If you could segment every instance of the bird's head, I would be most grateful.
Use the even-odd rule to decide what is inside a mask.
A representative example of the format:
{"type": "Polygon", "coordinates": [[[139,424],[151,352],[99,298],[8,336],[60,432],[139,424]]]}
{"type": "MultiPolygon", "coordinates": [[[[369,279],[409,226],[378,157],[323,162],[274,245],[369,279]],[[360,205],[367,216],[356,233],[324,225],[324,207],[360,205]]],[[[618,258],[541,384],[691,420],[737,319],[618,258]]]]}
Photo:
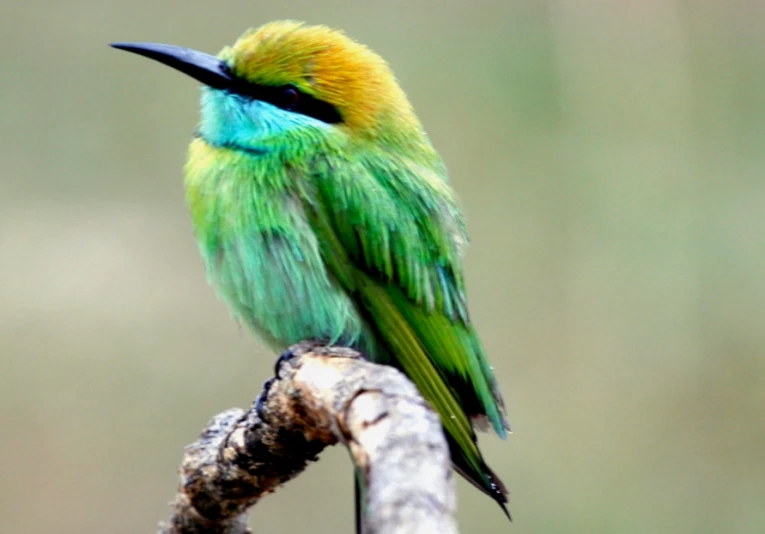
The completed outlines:
{"type": "Polygon", "coordinates": [[[204,92],[200,129],[202,136],[212,143],[252,148],[284,132],[330,129],[344,130],[353,138],[385,143],[418,139],[422,134],[421,127],[407,99],[386,62],[377,54],[338,31],[324,26],[312,26],[290,21],[277,21],[247,32],[231,47],[225,47],[217,57],[181,47],[151,43],[116,43],[112,46],[157,60],[193,77],[207,86],[204,92]]]}

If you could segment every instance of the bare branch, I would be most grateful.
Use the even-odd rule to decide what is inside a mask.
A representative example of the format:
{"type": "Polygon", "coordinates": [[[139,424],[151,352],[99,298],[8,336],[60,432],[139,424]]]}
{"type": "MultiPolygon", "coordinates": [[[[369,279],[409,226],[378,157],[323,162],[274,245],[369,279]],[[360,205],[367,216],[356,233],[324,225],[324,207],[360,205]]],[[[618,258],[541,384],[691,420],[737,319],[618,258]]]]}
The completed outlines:
{"type": "Polygon", "coordinates": [[[294,346],[279,358],[278,377],[266,383],[264,390],[248,412],[232,409],[215,416],[198,440],[187,448],[180,470],[181,481],[170,520],[161,526],[160,534],[248,534],[246,510],[278,486],[296,476],[327,446],[340,442],[347,444],[366,489],[364,531],[370,534],[417,533],[457,533],[454,515],[456,503],[449,452],[438,417],[407,378],[395,369],[366,361],[353,350],[305,342],[294,346]]]}

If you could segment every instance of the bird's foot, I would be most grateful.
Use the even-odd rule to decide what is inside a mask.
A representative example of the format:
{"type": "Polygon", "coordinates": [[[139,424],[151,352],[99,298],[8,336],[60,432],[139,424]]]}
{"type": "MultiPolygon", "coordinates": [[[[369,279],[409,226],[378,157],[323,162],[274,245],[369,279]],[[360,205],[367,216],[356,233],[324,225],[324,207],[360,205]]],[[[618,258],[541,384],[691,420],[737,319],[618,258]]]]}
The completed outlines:
{"type": "Polygon", "coordinates": [[[265,421],[265,405],[271,388],[276,379],[277,378],[272,378],[264,382],[262,390],[256,401],[255,406],[255,410],[257,415],[261,421],[265,421]]]}
{"type": "Polygon", "coordinates": [[[280,354],[277,359],[274,366],[274,373],[275,377],[279,378],[279,373],[282,365],[292,359],[296,355],[292,347],[290,347],[280,354]]]}

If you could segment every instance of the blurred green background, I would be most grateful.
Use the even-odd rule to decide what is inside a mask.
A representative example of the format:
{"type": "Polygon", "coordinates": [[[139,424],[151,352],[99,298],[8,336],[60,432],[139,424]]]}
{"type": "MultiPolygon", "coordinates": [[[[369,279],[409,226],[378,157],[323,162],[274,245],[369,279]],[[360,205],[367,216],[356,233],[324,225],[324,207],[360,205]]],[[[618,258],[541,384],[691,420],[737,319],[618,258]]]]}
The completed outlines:
{"type": "MultiPolygon", "coordinates": [[[[0,533],[147,533],[166,517],[184,444],[193,441],[212,415],[231,406],[247,406],[271,372],[274,356],[237,327],[206,282],[184,205],[181,168],[197,116],[196,83],[162,66],[107,48],[111,40],[154,40],[216,52],[250,26],[286,17],[339,26],[389,59],[448,166],[466,207],[473,241],[466,265],[473,314],[500,378],[515,431],[506,443],[488,435],[481,440],[488,459],[511,488],[514,524],[509,525],[492,502],[459,481],[459,518],[463,532],[757,533],[765,531],[765,100],[765,3],[729,1],[379,2],[162,2],[72,2],[4,2],[0,19],[0,435],[0,533]]],[[[295,481],[261,502],[250,514],[256,532],[351,532],[351,473],[347,453],[336,447],[295,481]]]]}

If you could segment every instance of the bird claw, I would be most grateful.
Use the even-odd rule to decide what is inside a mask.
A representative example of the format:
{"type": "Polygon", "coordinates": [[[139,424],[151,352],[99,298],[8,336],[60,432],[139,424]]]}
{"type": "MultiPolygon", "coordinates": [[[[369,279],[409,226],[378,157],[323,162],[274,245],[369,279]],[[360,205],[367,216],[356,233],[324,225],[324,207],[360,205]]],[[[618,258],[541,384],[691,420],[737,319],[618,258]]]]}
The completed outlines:
{"type": "Polygon", "coordinates": [[[268,380],[264,383],[262,392],[258,397],[255,404],[255,409],[256,413],[261,420],[265,420],[264,415],[265,406],[270,389],[275,381],[279,379],[279,373],[282,365],[294,357],[296,355],[290,347],[278,356],[274,366],[274,377],[268,380]]]}
{"type": "Polygon", "coordinates": [[[277,378],[282,365],[291,359],[296,355],[291,348],[288,348],[278,356],[274,366],[274,374],[277,378]]]}
{"type": "Polygon", "coordinates": [[[265,421],[265,414],[264,416],[265,405],[271,388],[276,379],[277,378],[272,378],[264,382],[263,389],[256,401],[255,410],[257,415],[261,421],[265,421]]]}

